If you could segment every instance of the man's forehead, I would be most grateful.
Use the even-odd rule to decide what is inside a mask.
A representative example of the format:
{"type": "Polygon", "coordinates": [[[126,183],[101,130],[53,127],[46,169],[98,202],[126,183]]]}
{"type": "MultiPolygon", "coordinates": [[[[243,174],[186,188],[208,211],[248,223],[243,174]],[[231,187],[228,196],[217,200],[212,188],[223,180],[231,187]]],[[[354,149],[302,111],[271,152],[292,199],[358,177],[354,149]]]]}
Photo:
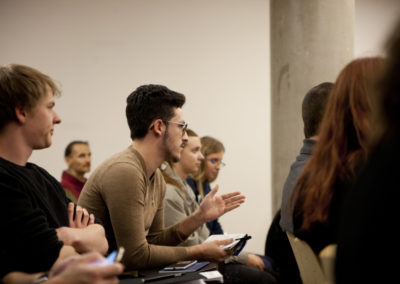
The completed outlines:
{"type": "Polygon", "coordinates": [[[72,151],[84,151],[89,150],[89,145],[87,144],[81,143],[77,143],[72,146],[72,151]]]}

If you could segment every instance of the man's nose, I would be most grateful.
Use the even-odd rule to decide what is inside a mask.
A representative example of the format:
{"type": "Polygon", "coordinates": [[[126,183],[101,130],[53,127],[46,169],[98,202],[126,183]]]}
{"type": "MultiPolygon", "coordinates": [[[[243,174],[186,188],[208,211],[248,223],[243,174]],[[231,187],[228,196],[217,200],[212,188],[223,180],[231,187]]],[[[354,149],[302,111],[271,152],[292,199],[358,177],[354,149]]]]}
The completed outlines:
{"type": "Polygon", "coordinates": [[[55,112],[54,113],[53,123],[56,124],[60,124],[61,123],[61,119],[59,115],[55,112]]]}

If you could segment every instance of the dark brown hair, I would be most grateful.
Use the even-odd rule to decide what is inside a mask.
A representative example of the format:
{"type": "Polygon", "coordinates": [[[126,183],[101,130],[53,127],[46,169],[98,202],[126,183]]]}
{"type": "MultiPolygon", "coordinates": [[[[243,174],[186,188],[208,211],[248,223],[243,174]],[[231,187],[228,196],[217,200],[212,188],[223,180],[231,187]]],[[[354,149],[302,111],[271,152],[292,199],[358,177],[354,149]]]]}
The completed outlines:
{"type": "Polygon", "coordinates": [[[306,138],[309,138],[318,134],[320,124],[322,120],[329,94],[334,84],[330,82],[325,82],[315,86],[308,91],[303,100],[302,105],[302,115],[304,127],[304,133],[306,138]]]}
{"type": "Polygon", "coordinates": [[[71,142],[70,142],[65,149],[64,153],[64,157],[68,157],[72,154],[73,146],[78,144],[78,145],[80,144],[89,145],[89,143],[87,141],[75,140],[71,142]]]}
{"type": "Polygon", "coordinates": [[[160,119],[165,122],[174,116],[174,108],[181,108],[185,102],[185,97],[183,94],[173,91],[162,85],[155,85],[152,84],[148,85],[144,85],[139,87],[129,95],[127,99],[126,114],[127,121],[130,129],[132,139],[139,139],[145,137],[152,122],[156,119],[160,119]]]}

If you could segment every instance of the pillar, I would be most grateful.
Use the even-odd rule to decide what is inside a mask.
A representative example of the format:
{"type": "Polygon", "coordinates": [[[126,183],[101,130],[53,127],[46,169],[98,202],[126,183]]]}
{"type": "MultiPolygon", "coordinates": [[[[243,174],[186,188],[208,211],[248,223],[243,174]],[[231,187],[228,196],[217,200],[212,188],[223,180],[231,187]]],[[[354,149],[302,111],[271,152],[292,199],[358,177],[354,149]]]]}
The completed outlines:
{"type": "Polygon", "coordinates": [[[354,19],[354,0],[270,0],[271,42],[271,132],[272,204],[272,215],[280,208],[282,191],[283,186],[291,165],[299,153],[304,138],[301,114],[301,105],[303,97],[310,88],[325,81],[334,81],[340,71],[353,57],[354,19]]]}

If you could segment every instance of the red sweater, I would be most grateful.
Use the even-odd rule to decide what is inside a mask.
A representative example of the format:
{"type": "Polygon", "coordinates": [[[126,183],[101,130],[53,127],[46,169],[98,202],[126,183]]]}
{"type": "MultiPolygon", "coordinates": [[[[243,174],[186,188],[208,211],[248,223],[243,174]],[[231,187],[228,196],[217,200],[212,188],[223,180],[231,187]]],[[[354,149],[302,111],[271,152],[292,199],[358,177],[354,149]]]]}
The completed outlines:
{"type": "Polygon", "coordinates": [[[69,173],[65,171],[64,170],[62,174],[61,183],[63,188],[66,189],[70,190],[73,195],[78,199],[79,196],[86,181],[86,180],[83,182],[79,180],[75,177],[69,174],[69,173]]]}

